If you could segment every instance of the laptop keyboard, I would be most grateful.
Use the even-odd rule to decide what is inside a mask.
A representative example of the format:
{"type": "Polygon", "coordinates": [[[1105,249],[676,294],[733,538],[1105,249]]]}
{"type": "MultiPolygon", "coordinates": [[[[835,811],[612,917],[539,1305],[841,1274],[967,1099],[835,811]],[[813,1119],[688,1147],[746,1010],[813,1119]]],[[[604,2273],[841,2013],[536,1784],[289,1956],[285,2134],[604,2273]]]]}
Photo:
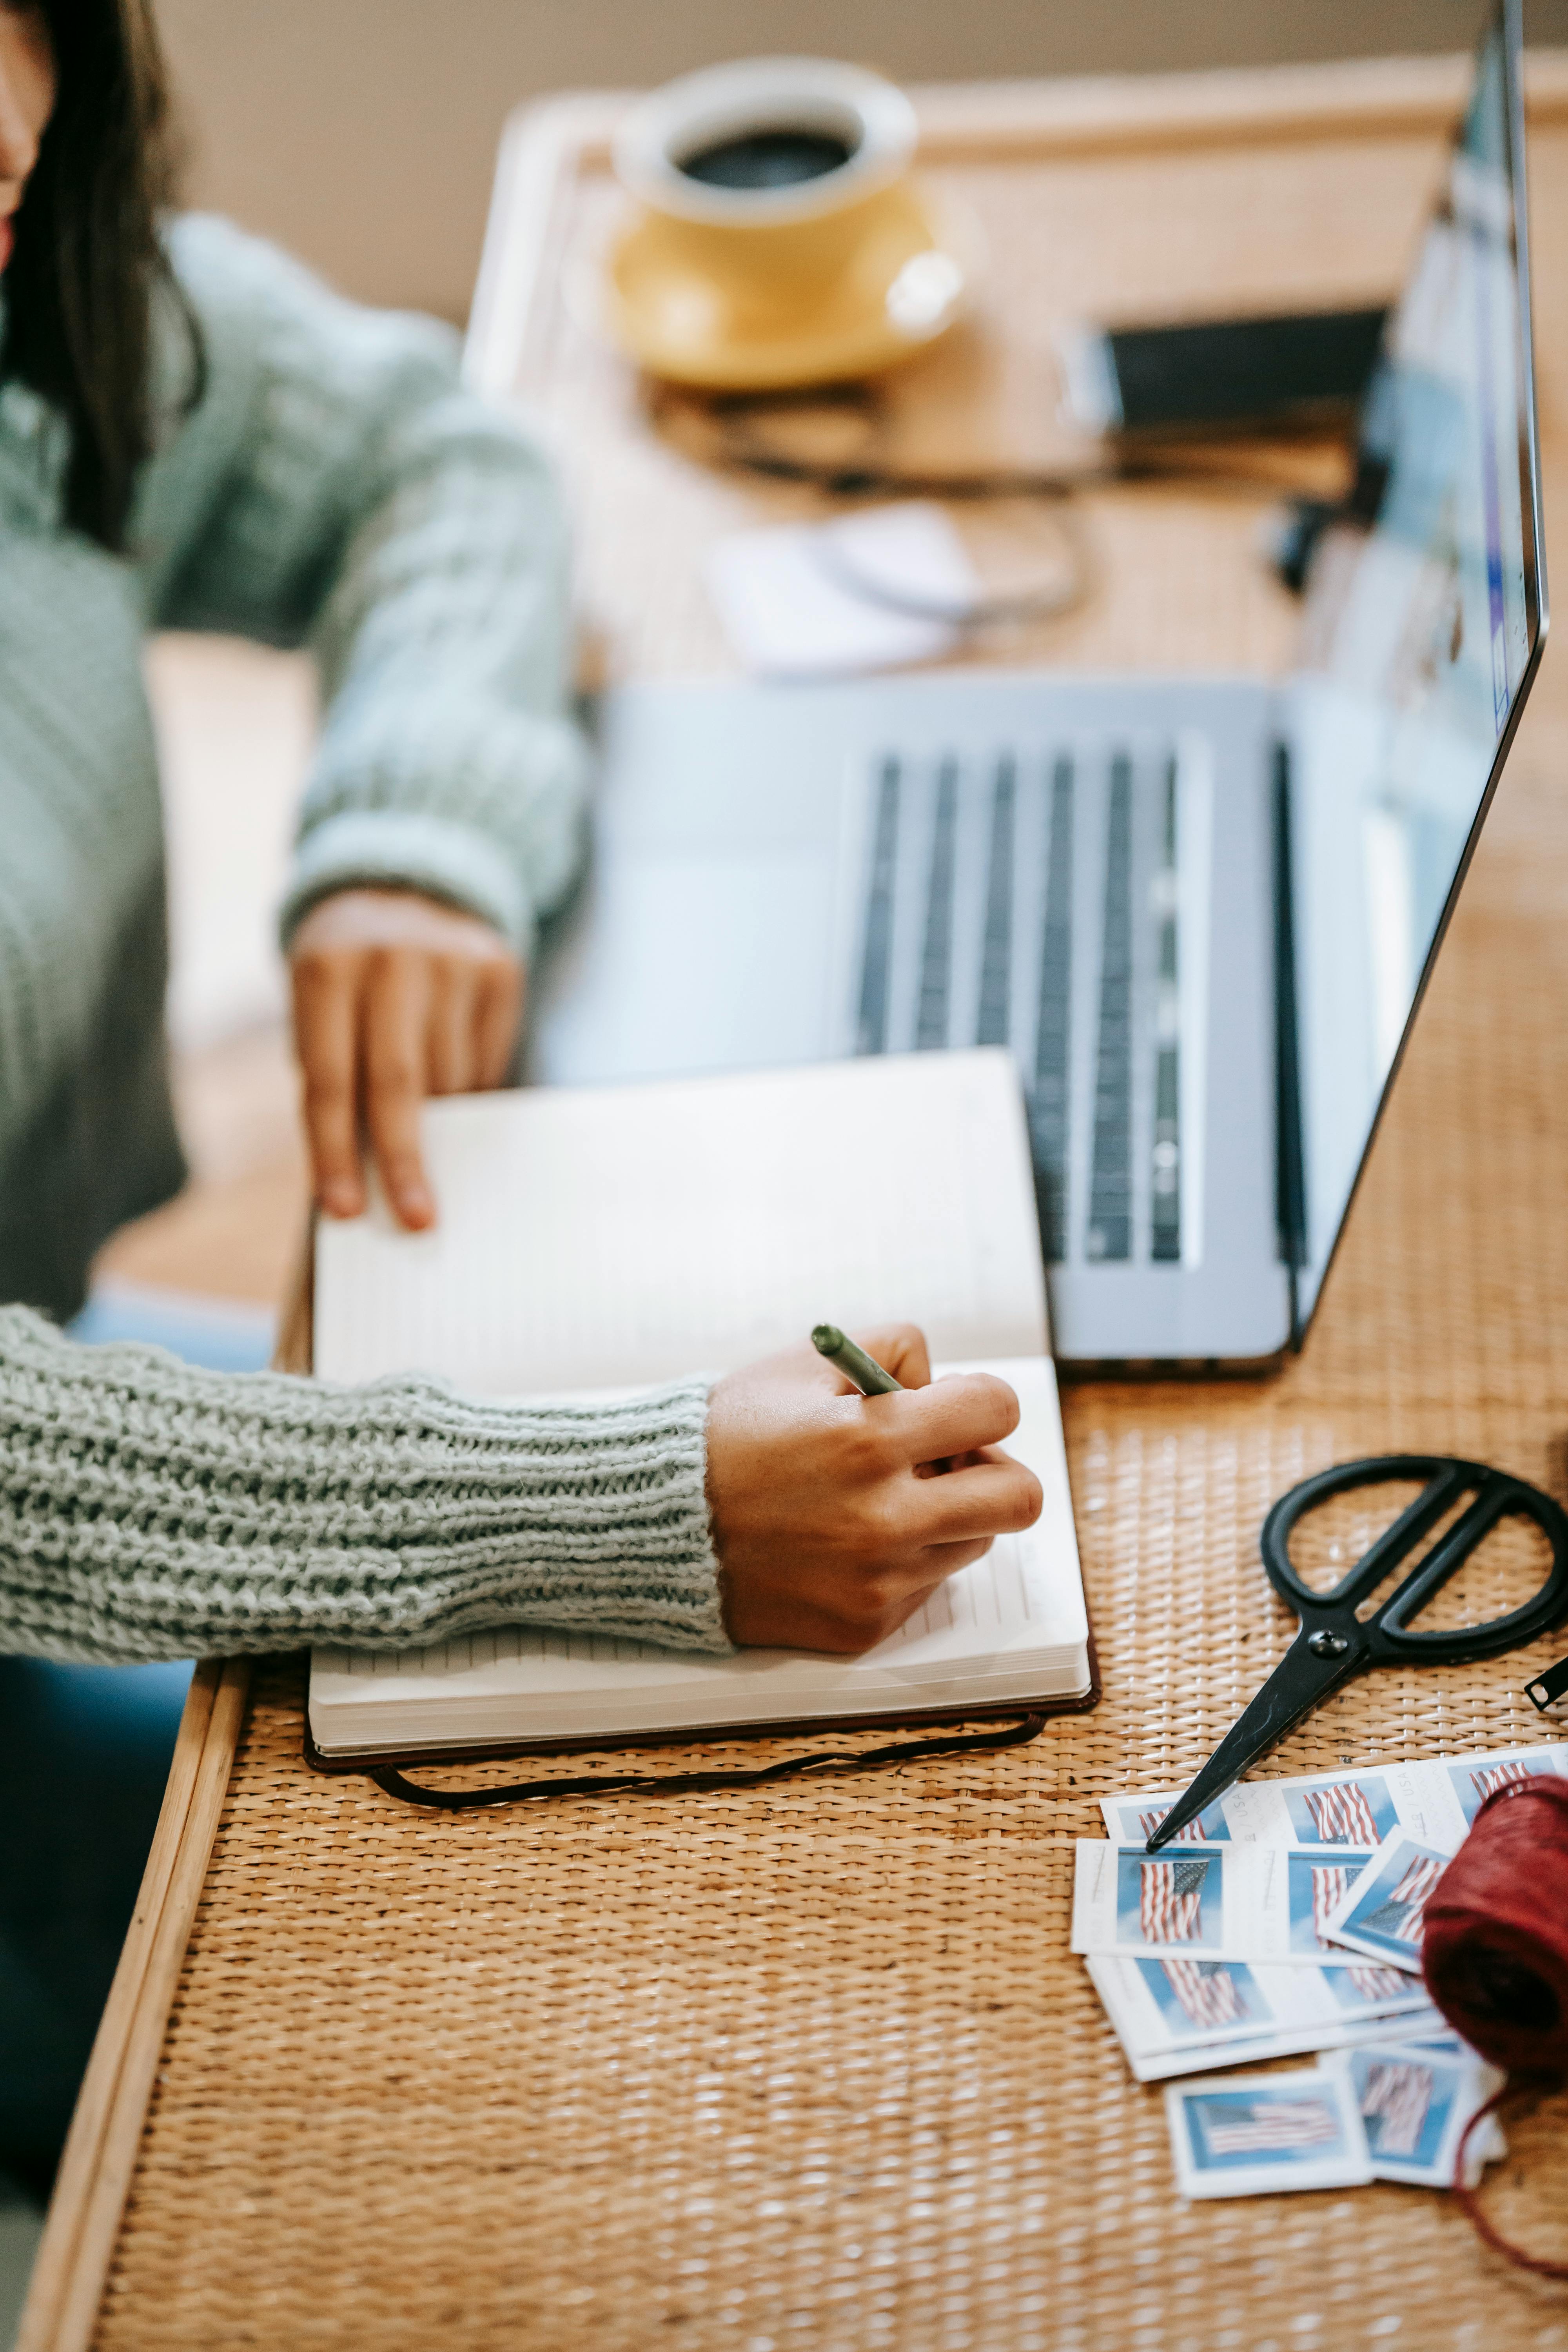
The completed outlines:
{"type": "Polygon", "coordinates": [[[1131,1255],[1132,978],[1131,887],[1131,777],[1130,762],[1121,754],[1111,763],[1100,953],[1088,1255],[1099,1259],[1125,1260],[1131,1255]]]}
{"type": "Polygon", "coordinates": [[[1179,1262],[1182,1254],[1177,761],[1169,748],[1060,749],[1043,757],[1006,748],[985,761],[885,753],[875,764],[856,1026],[861,1054],[977,1045],[1012,1046],[1022,1067],[1047,1255],[1107,1263],[1179,1262]]]}

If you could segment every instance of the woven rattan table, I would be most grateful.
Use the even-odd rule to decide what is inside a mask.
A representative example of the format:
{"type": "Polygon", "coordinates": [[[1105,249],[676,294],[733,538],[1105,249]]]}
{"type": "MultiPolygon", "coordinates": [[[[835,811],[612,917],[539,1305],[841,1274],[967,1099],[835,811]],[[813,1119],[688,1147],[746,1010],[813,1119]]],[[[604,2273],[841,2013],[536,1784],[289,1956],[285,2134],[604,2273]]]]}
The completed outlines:
{"type": "MultiPolygon", "coordinates": [[[[1461,1451],[1568,1488],[1568,671],[1550,656],[1305,1357],[1271,1383],[1076,1386],[1065,1412],[1105,1700],[1020,1751],[756,1791],[429,1817],[300,1762],[301,1661],[198,1675],[147,1884],[74,2130],[23,2330],[26,2352],[332,2347],[950,2352],[1341,2352],[1341,2347],[1568,2347],[1568,2295],[1488,2256],[1447,2200],[1397,2188],[1185,2207],[1174,2195],[1158,2094],[1131,2084],[1067,1936],[1071,1839],[1098,1832],[1100,1792],[1188,1774],[1289,1633],[1256,1567],[1256,1534],[1268,1499],[1311,1466],[1390,1446],[1461,1451]]],[[[1061,315],[1377,295],[1398,281],[1465,76],[1447,62],[1170,82],[932,92],[924,106],[928,168],[978,215],[992,249],[991,316],[901,386],[889,427],[901,447],[1024,451],[1045,433],[1047,331],[1061,315]]],[[[702,543],[736,520],[812,509],[807,495],[722,478],[685,453],[573,307],[612,202],[602,144],[611,100],[567,101],[525,121],[505,153],[471,350],[478,380],[534,400],[561,436],[581,517],[584,617],[613,675],[722,667],[698,574],[702,543]]],[[[1289,644],[1289,604],[1259,583],[1254,506],[1152,489],[1096,499],[1087,516],[1100,587],[1071,620],[994,648],[999,658],[1139,665],[1274,665],[1289,644]]],[[[1369,1763],[1540,1736],[1521,1687],[1551,1646],[1523,1658],[1354,1685],[1290,1739],[1271,1770],[1369,1763]]],[[[1544,57],[1531,84],[1539,356],[1551,541],[1568,516],[1568,69],[1544,57]]],[[[1562,2101],[1521,2126],[1489,2197],[1513,2233],[1568,2253],[1562,2101]]],[[[1494,1607],[1515,1570],[1505,1554],[1479,1575],[1494,1607]]]]}

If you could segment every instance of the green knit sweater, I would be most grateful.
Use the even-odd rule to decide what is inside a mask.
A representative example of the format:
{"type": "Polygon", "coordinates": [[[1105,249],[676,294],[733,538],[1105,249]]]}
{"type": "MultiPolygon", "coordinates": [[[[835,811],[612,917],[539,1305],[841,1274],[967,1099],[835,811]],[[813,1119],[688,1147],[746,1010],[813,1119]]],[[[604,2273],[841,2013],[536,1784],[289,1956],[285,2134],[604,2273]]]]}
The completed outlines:
{"type": "MultiPolygon", "coordinates": [[[[459,389],[455,338],[431,322],[355,309],[275,251],[216,220],[189,217],[170,231],[175,269],[201,326],[205,374],[193,404],[188,341],[173,315],[160,320],[154,387],[161,436],[137,490],[129,561],[112,557],[62,525],[63,434],[58,418],[14,381],[0,390],[0,1296],[65,1317],[81,1302],[90,1255],[115,1225],[167,1198],[184,1178],[164,1070],[165,884],[157,772],[140,659],[148,627],[224,629],[316,652],[326,706],[282,926],[331,889],[374,881],[413,886],[486,917],[521,951],[574,877],[582,833],[585,755],[565,704],[565,543],[558,495],[545,458],[518,425],[459,389]]],[[[440,1383],[405,1380],[358,1391],[283,1378],[195,1372],[153,1349],[77,1348],[19,1307],[0,1311],[0,1650],[120,1660],[332,1641],[397,1644],[512,1619],[593,1626],[699,1647],[725,1647],[706,1517],[701,1383],[604,1412],[530,1412],[466,1401],[440,1383]]]]}

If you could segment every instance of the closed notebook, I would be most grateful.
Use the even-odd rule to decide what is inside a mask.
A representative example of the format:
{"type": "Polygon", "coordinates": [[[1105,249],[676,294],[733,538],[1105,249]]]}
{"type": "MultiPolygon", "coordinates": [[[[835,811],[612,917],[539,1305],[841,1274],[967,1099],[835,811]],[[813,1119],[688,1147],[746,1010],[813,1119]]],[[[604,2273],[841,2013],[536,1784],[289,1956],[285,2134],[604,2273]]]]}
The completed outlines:
{"type": "Polygon", "coordinates": [[[316,1252],[315,1368],[350,1382],[415,1369],[444,1375],[467,1392],[499,1397],[593,1396],[726,1370],[803,1339],[825,1318],[854,1329],[906,1318],[923,1325],[938,1368],[996,1370],[1018,1392],[1023,1418],[1008,1449],[1039,1475],[1046,1501],[1038,1522],[949,1580],[898,1633],[855,1660],[771,1650],[702,1656],[639,1642],[517,1626],[410,1653],[319,1649],[312,1659],[309,1727],[322,1759],[339,1761],[885,1719],[951,1717],[1022,1706],[1083,1706],[1096,1696],[1047,1323],[1031,1162],[1016,1066],[1004,1051],[911,1055],[646,1086],[513,1093],[434,1102],[425,1110],[425,1148],[441,1219],[429,1234],[402,1234],[379,1203],[353,1223],[321,1223],[316,1252]]]}

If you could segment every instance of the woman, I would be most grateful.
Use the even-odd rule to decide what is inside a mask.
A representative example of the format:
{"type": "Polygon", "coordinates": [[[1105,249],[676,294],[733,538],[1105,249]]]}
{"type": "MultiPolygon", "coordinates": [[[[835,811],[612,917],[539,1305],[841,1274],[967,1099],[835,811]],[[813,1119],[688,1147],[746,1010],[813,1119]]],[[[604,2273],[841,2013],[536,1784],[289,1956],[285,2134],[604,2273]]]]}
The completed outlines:
{"type": "MultiPolygon", "coordinates": [[[[395,1645],[508,1620],[588,1625],[705,1649],[748,1642],[855,1650],[892,1629],[936,1582],[1039,1508],[1031,1475],[988,1451],[1015,1426],[1016,1405],[1002,1383],[975,1378],[864,1403],[814,1358],[783,1358],[718,1384],[686,1381],[605,1411],[534,1411],[473,1402],[420,1378],[344,1391],[283,1377],[212,1375],[150,1349],[78,1348],[49,1324],[80,1304],[90,1254],[115,1224],[168,1197],[183,1176],[164,1081],[163,849],[140,649],[148,626],[217,627],[315,650],[326,710],[283,918],[316,1193],[328,1214],[362,1206],[361,1118],[392,1202],[409,1226],[431,1220],[416,1128],[423,1095],[500,1084],[511,1060],[533,928],[572,879],[584,804],[584,750],[564,707],[563,528],[547,467],[515,425],[461,394],[445,331],[349,307],[272,250],[213,220],[171,222],[161,79],[145,0],[0,2],[0,1651],[20,1659],[121,1663],[332,1641],[395,1645]],[[921,1466],[945,1455],[957,1475],[922,1478],[921,1466]]],[[[16,1776],[48,1740],[37,1665],[0,1690],[16,1776]]],[[[907,1383],[930,1380],[918,1333],[880,1341],[907,1383]]],[[[49,1901],[47,1854],[30,1883],[49,1901]]]]}

